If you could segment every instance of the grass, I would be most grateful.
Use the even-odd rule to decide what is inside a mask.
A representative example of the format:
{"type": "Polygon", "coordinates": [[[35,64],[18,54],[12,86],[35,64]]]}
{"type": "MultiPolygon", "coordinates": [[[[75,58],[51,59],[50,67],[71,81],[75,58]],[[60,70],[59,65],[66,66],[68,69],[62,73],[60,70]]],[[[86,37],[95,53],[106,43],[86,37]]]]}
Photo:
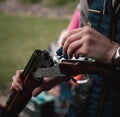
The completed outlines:
{"type": "MultiPolygon", "coordinates": [[[[74,10],[75,6],[80,2],[77,0],[19,0],[19,2],[25,5],[27,4],[31,5],[29,4],[36,4],[40,3],[46,6],[53,7],[58,7],[69,8],[73,10],[74,10]]],[[[5,0],[3,0],[3,1],[4,1],[5,0]]]]}
{"type": "Polygon", "coordinates": [[[5,87],[9,84],[8,83],[12,81],[12,77],[17,69],[23,69],[27,63],[30,57],[35,49],[47,50],[50,43],[57,40],[60,33],[63,29],[65,29],[68,24],[69,20],[65,19],[55,19],[43,17],[22,16],[12,15],[1,13],[0,14],[0,87],[5,87]]]}
{"type": "Polygon", "coordinates": [[[59,7],[70,8],[74,9],[75,7],[79,2],[78,0],[73,0],[75,1],[71,0],[51,0],[53,1],[49,0],[44,0],[43,3],[48,6],[51,7],[59,7]]]}

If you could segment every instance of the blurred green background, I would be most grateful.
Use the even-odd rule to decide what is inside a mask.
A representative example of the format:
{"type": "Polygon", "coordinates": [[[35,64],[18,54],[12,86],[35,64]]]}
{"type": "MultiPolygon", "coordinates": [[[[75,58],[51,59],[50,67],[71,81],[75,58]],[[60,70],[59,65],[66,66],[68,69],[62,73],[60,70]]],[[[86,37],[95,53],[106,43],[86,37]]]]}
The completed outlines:
{"type": "MultiPolygon", "coordinates": [[[[75,6],[79,1],[80,0],[19,0],[21,3],[26,4],[30,4],[39,3],[42,2],[40,3],[47,5],[45,6],[58,7],[60,6],[65,7],[69,7],[74,8],[75,6]]],[[[1,0],[3,1],[5,0],[1,0]]]]}
{"type": "MultiPolygon", "coordinates": [[[[6,88],[11,81],[12,81],[12,77],[17,69],[23,69],[26,65],[30,57],[35,49],[47,50],[49,45],[52,41],[56,41],[58,38],[58,37],[62,30],[66,28],[69,22],[69,19],[42,17],[44,16],[36,16],[16,15],[18,14],[13,15],[1,12],[0,13],[0,88],[6,88]]],[[[75,2],[72,0],[44,0],[45,4],[48,5],[57,7],[62,5],[62,7],[69,6],[72,8],[75,8],[76,4],[79,1],[77,0],[75,2]]],[[[34,4],[33,0],[21,0],[23,5],[25,2],[34,4]]],[[[35,2],[40,2],[43,0],[35,0],[35,2]]],[[[0,0],[1,3],[1,1],[3,2],[5,0],[0,0]]]]}

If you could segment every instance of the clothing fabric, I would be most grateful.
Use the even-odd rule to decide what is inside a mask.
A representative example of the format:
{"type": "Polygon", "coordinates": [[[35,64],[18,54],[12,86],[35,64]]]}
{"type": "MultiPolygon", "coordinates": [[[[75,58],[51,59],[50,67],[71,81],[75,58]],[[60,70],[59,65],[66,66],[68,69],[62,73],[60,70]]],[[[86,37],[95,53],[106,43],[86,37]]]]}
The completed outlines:
{"type": "MultiPolygon", "coordinates": [[[[120,76],[114,76],[116,75],[111,76],[107,75],[99,75],[91,74],[90,77],[92,81],[92,86],[90,87],[89,94],[90,95],[86,96],[85,103],[81,104],[83,105],[73,103],[71,104],[67,114],[66,113],[65,117],[116,117],[120,116],[120,76]]],[[[86,4],[87,1],[88,11],[86,8],[87,17],[85,13],[85,16],[84,14],[86,21],[90,23],[92,27],[107,37],[113,41],[120,43],[120,18],[119,7],[120,1],[116,4],[118,4],[117,9],[113,10],[114,8],[112,4],[113,1],[109,0],[93,0],[85,1],[87,0],[81,0],[80,2],[81,6],[83,5],[82,3],[86,4]],[[118,12],[113,12],[116,11],[118,12]]],[[[81,10],[84,11],[84,9],[81,10]]],[[[87,25],[87,24],[88,23],[84,24],[87,25]]]]}
{"type": "Polygon", "coordinates": [[[80,3],[80,27],[86,26],[88,21],[88,1],[86,0],[81,0],[80,3]]]}
{"type": "Polygon", "coordinates": [[[80,9],[77,7],[75,10],[71,20],[67,28],[67,30],[71,30],[79,27],[79,23],[80,15],[80,9]]]}

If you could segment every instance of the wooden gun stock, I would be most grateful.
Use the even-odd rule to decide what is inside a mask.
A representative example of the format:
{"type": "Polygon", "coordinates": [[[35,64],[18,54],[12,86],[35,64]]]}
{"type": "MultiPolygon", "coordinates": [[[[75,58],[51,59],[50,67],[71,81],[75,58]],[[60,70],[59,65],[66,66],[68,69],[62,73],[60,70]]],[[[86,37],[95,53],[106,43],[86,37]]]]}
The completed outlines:
{"type": "Polygon", "coordinates": [[[0,117],[17,117],[19,113],[20,113],[31,98],[32,96],[32,92],[42,81],[42,77],[39,81],[35,79],[32,75],[38,68],[53,66],[54,64],[52,59],[49,55],[47,51],[45,51],[35,50],[29,61],[24,70],[21,76],[21,78],[23,82],[24,86],[23,91],[16,92],[15,90],[12,90],[9,97],[8,98],[6,103],[2,110],[1,114],[0,112],[0,117]]]}

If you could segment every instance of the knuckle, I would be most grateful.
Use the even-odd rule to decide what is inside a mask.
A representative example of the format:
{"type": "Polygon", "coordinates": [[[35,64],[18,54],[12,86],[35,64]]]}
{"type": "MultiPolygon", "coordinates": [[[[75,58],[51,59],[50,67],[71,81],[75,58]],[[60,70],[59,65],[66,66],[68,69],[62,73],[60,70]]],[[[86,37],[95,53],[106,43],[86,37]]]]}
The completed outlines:
{"type": "Polygon", "coordinates": [[[70,51],[74,49],[74,47],[72,43],[71,45],[70,43],[69,48],[70,51]]]}
{"type": "Polygon", "coordinates": [[[12,78],[13,81],[15,78],[15,74],[12,78]]]}
{"type": "Polygon", "coordinates": [[[68,37],[66,42],[67,42],[68,45],[71,41],[71,37],[68,37]]]}
{"type": "Polygon", "coordinates": [[[92,35],[86,35],[85,40],[85,42],[86,46],[90,46],[93,42],[92,35]]]}
{"type": "Polygon", "coordinates": [[[73,31],[71,30],[69,30],[68,33],[68,35],[71,35],[73,31]]]}
{"type": "Polygon", "coordinates": [[[86,34],[91,35],[91,27],[87,26],[85,30],[86,32],[86,34]]]}
{"type": "Polygon", "coordinates": [[[76,59],[79,55],[79,53],[77,51],[74,56],[75,56],[76,59]]]}
{"type": "Polygon", "coordinates": [[[88,46],[84,46],[84,53],[87,55],[89,52],[89,47],[88,46]]]}
{"type": "Polygon", "coordinates": [[[23,70],[16,70],[16,74],[19,74],[23,72],[23,70]]]}
{"type": "Polygon", "coordinates": [[[16,70],[16,74],[19,74],[20,72],[20,70],[16,70]]]}

